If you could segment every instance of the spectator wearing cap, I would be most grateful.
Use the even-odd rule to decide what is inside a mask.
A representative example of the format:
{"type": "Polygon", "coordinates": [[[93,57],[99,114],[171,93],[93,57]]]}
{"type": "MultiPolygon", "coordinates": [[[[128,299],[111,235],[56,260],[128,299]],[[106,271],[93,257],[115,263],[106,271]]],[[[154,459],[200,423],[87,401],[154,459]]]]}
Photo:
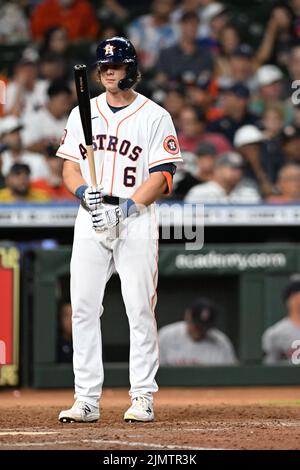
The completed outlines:
{"type": "Polygon", "coordinates": [[[170,21],[170,16],[174,8],[175,0],[151,0],[151,11],[149,14],[143,15],[137,18],[129,25],[128,32],[129,37],[136,49],[139,57],[139,63],[143,71],[149,71],[153,69],[158,59],[159,54],[162,49],[172,46],[178,40],[178,34],[176,26],[170,21]]]}
{"type": "Polygon", "coordinates": [[[186,12],[182,17],[180,21],[180,37],[178,43],[171,47],[161,51],[156,66],[157,72],[156,79],[159,83],[163,83],[169,80],[179,82],[181,81],[187,84],[196,82],[199,75],[204,72],[211,72],[214,66],[211,54],[207,49],[200,47],[197,41],[198,17],[196,13],[192,12],[186,12]]]}
{"type": "Polygon", "coordinates": [[[262,337],[262,348],[265,355],[263,361],[267,364],[285,363],[291,365],[293,364],[292,359],[293,352],[297,349],[299,349],[299,344],[293,345],[296,340],[299,342],[300,338],[300,279],[299,275],[295,275],[290,278],[289,282],[284,289],[282,293],[282,298],[287,312],[286,316],[273,325],[266,329],[262,337]]]}
{"type": "Polygon", "coordinates": [[[184,165],[187,159],[185,153],[183,153],[183,166],[185,171],[182,174],[180,179],[178,179],[178,175],[180,174],[180,169],[177,171],[177,179],[175,178],[173,186],[172,198],[179,200],[183,199],[192,187],[209,181],[213,178],[213,173],[217,152],[215,146],[209,142],[203,141],[198,147],[194,156],[192,165],[184,165]]]}
{"type": "Polygon", "coordinates": [[[273,193],[273,183],[276,179],[278,170],[281,164],[280,155],[278,160],[271,161],[268,157],[267,146],[263,147],[265,137],[262,131],[255,126],[251,125],[247,125],[240,128],[236,133],[234,137],[234,145],[235,147],[243,157],[245,165],[244,172],[245,176],[257,184],[258,187],[262,196],[267,197],[273,193]]]}
{"type": "Polygon", "coordinates": [[[228,8],[222,3],[213,1],[209,2],[205,1],[206,4],[202,10],[201,15],[201,21],[199,31],[200,40],[200,44],[204,47],[208,47],[213,50],[217,51],[219,47],[219,40],[221,33],[223,29],[229,22],[230,18],[228,12],[228,8]]]}
{"type": "Polygon", "coordinates": [[[24,145],[28,150],[41,153],[47,156],[50,148],[50,152],[52,152],[51,148],[58,146],[67,121],[67,117],[72,105],[72,94],[68,85],[63,81],[57,81],[52,83],[51,83],[48,89],[48,102],[45,107],[32,115],[23,133],[23,137],[24,145]]]}
{"type": "Polygon", "coordinates": [[[276,204],[280,204],[293,203],[300,204],[300,165],[293,163],[286,163],[280,170],[278,174],[278,178],[276,183],[276,187],[278,191],[279,195],[274,195],[267,198],[266,202],[276,204]]]}
{"type": "Polygon", "coordinates": [[[203,141],[212,143],[216,147],[217,153],[220,153],[232,150],[232,146],[224,135],[206,131],[207,124],[206,123],[206,117],[203,111],[193,106],[190,105],[185,107],[181,110],[179,122],[179,129],[178,138],[180,146],[183,151],[188,151],[194,153],[198,147],[203,141]]]}
{"type": "Polygon", "coordinates": [[[12,165],[16,163],[20,163],[27,164],[30,169],[32,180],[43,178],[48,176],[48,171],[46,163],[42,155],[37,153],[30,152],[24,149],[21,137],[21,131],[23,128],[22,122],[17,116],[10,115],[0,119],[0,132],[1,154],[0,156],[2,164],[2,172],[4,176],[7,176],[12,165]]]}
{"type": "Polygon", "coordinates": [[[264,35],[256,54],[255,60],[258,66],[268,63],[274,64],[280,67],[286,68],[288,66],[289,56],[289,52],[294,40],[295,36],[293,28],[293,13],[289,5],[281,3],[273,7],[266,27],[264,35]]]}
{"type": "Polygon", "coordinates": [[[258,121],[258,117],[247,110],[250,94],[248,87],[242,83],[238,82],[233,85],[224,91],[223,102],[223,117],[211,122],[207,128],[211,132],[222,134],[232,143],[233,143],[234,136],[237,130],[241,127],[248,124],[256,124],[258,121]]]}
{"type": "Polygon", "coordinates": [[[228,204],[248,204],[259,203],[261,199],[255,184],[243,178],[243,158],[238,153],[232,152],[227,152],[219,156],[215,161],[214,171],[211,181],[194,186],[188,193],[185,198],[185,202],[189,203],[228,204]]]}
{"type": "Polygon", "coordinates": [[[42,190],[36,189],[31,188],[30,181],[30,169],[28,165],[21,163],[16,163],[12,165],[6,178],[6,187],[0,190],[0,203],[30,202],[36,202],[41,203],[48,202],[50,199],[46,193],[42,190]]]}
{"type": "Polygon", "coordinates": [[[260,67],[257,71],[255,76],[255,80],[257,88],[257,94],[255,98],[253,98],[249,108],[253,112],[260,116],[261,116],[268,105],[281,101],[284,109],[284,115],[285,123],[291,122],[293,115],[293,109],[289,101],[283,102],[283,80],[284,76],[281,70],[277,66],[268,64],[260,67]]]}
{"type": "Polygon", "coordinates": [[[31,26],[32,36],[35,41],[41,41],[48,30],[55,26],[60,26],[66,29],[68,36],[71,41],[96,40],[99,28],[99,24],[97,18],[96,13],[88,0],[43,0],[34,10],[31,17],[31,26]]]}
{"type": "Polygon", "coordinates": [[[233,365],[237,364],[237,359],[231,342],[225,334],[215,327],[216,318],[218,313],[218,308],[215,303],[205,298],[199,298],[186,308],[183,321],[176,322],[163,327],[160,329],[158,334],[161,366],[191,366],[195,365],[199,366],[216,365],[233,365]]]}
{"type": "Polygon", "coordinates": [[[39,54],[34,48],[26,48],[23,52],[19,61],[14,68],[14,73],[12,81],[8,84],[6,92],[6,99],[4,109],[5,113],[15,115],[21,118],[24,125],[26,125],[27,120],[31,114],[44,106],[47,100],[47,88],[49,84],[46,80],[42,80],[38,78],[39,66],[39,54]]]}

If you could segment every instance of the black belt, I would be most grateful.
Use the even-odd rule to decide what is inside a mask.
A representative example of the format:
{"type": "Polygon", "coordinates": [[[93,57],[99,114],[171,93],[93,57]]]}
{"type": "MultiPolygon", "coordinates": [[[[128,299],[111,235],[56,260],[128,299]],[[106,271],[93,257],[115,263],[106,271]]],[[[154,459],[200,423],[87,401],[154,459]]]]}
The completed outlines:
{"type": "Polygon", "coordinates": [[[119,205],[122,200],[121,198],[114,196],[104,195],[103,198],[103,203],[114,205],[119,205]]]}

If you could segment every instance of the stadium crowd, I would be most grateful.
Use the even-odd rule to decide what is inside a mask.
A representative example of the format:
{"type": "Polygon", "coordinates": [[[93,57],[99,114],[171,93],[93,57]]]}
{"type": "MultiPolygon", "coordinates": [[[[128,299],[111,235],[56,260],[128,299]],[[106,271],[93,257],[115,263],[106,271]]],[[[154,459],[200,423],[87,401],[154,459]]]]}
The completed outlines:
{"type": "Polygon", "coordinates": [[[127,35],[136,47],[143,79],[137,86],[137,91],[150,97],[169,111],[175,123],[184,162],[177,170],[174,180],[172,199],[190,202],[221,203],[300,203],[300,0],[254,2],[257,9],[267,4],[267,12],[260,12],[261,24],[239,11],[233,0],[222,3],[211,0],[154,0],[145,2],[116,0],[91,1],[85,0],[17,0],[0,2],[0,60],[8,50],[19,51],[10,67],[1,59],[0,172],[0,202],[30,201],[35,202],[70,200],[74,199],[62,185],[62,163],[55,155],[69,112],[76,102],[72,72],[74,63],[83,62],[89,66],[91,91],[92,97],[99,93],[94,60],[96,46],[101,39],[117,35],[127,35]]]}

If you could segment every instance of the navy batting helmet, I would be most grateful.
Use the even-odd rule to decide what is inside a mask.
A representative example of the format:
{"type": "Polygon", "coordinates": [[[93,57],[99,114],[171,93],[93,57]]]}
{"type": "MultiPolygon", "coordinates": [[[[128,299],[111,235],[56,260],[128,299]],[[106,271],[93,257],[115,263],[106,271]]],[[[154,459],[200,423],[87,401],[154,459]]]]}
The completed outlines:
{"type": "Polygon", "coordinates": [[[120,80],[118,84],[119,88],[123,90],[131,88],[137,80],[138,76],[138,66],[136,50],[131,42],[125,38],[116,36],[103,41],[98,45],[96,53],[97,60],[96,61],[97,64],[128,64],[126,75],[124,79],[120,80]]]}

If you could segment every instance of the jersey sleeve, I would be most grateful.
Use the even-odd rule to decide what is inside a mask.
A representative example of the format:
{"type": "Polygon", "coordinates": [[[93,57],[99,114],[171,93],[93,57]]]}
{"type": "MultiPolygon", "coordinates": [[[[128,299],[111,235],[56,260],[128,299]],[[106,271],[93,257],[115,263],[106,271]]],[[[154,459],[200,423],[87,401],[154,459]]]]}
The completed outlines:
{"type": "Polygon", "coordinates": [[[150,142],[149,145],[149,169],[161,164],[181,162],[182,160],[176,133],[172,120],[169,114],[165,113],[161,118],[156,120],[152,125],[150,142]]]}
{"type": "Polygon", "coordinates": [[[72,111],[69,116],[66,127],[64,130],[59,147],[56,154],[58,157],[72,161],[78,163],[83,159],[80,152],[80,145],[82,130],[78,127],[78,122],[80,125],[79,114],[75,107],[72,111]]]}

